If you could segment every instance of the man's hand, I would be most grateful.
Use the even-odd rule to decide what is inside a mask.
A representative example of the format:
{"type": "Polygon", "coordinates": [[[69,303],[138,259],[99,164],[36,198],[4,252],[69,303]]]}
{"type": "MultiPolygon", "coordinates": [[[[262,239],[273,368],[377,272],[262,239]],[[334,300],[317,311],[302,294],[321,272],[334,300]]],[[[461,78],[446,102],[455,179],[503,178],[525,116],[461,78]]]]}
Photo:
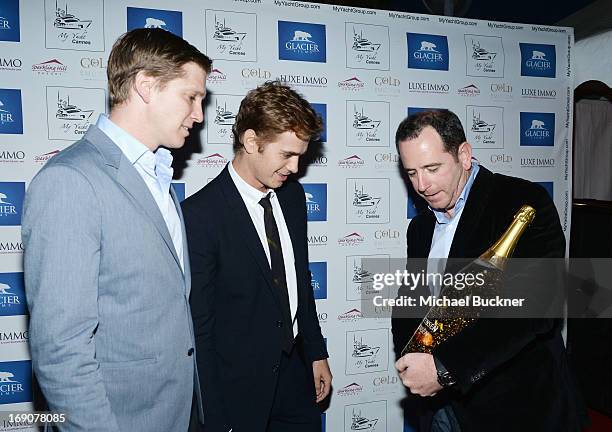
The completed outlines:
{"type": "Polygon", "coordinates": [[[332,375],[328,364],[327,359],[320,360],[314,361],[312,365],[313,369],[314,381],[316,393],[316,402],[318,403],[325,399],[329,393],[331,388],[332,375]]]}
{"type": "Polygon", "coordinates": [[[432,354],[420,353],[409,353],[400,358],[395,365],[398,371],[404,385],[409,388],[410,392],[422,396],[433,396],[443,388],[437,381],[437,372],[432,354]]]}

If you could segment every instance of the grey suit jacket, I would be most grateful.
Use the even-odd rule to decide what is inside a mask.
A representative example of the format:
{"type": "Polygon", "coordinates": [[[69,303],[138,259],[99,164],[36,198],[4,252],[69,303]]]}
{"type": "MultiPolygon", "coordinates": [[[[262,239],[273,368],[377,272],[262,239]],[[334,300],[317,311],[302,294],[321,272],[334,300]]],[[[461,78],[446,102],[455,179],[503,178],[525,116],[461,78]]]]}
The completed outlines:
{"type": "MultiPolygon", "coordinates": [[[[25,199],[22,232],[25,249],[24,263],[26,294],[30,312],[30,345],[34,371],[51,410],[66,413],[68,422],[59,428],[66,431],[187,431],[193,392],[195,369],[194,339],[189,303],[190,273],[186,239],[183,228],[184,260],[185,268],[183,272],[164,219],[144,181],[117,146],[95,126],[91,126],[83,138],[50,160],[31,182],[25,199]]],[[[173,192],[172,196],[183,225],[180,207],[173,192]]]]}

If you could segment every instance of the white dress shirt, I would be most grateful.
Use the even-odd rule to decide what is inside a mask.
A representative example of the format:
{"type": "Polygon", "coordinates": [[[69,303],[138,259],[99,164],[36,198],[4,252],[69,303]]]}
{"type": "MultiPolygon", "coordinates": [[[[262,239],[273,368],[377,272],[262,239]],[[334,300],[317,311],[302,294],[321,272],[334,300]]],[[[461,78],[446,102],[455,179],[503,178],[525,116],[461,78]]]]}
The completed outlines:
{"type": "Polygon", "coordinates": [[[295,261],[292,243],[280,204],[274,190],[270,190],[262,192],[247,183],[235,170],[231,161],[227,167],[231,177],[240,194],[258,234],[262,246],[265,252],[269,265],[271,265],[270,251],[265,230],[264,217],[264,209],[258,202],[269,193],[273,214],[278,228],[282,251],[286,277],[286,281],[289,299],[291,317],[293,325],[293,335],[298,335],[298,329],[296,316],[297,308],[297,279],[295,267],[295,261]]]}
{"type": "Polygon", "coordinates": [[[171,165],[173,159],[171,154],[167,149],[159,147],[155,154],[135,138],[115,124],[104,114],[100,114],[96,125],[103,132],[117,145],[142,178],[154,199],[162,215],[171,236],[182,269],[184,272],[183,242],[181,222],[169,189],[172,180],[173,172],[171,165]]]}

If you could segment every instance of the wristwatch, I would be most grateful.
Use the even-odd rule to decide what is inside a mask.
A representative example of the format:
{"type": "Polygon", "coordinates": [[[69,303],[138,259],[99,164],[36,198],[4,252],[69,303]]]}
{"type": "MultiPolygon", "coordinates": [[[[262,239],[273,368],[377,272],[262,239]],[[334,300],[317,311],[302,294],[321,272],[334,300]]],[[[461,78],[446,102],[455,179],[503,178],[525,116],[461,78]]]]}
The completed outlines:
{"type": "Polygon", "coordinates": [[[436,367],[437,373],[437,380],[440,385],[445,388],[454,385],[456,382],[450,373],[434,355],[434,362],[436,367]]]}

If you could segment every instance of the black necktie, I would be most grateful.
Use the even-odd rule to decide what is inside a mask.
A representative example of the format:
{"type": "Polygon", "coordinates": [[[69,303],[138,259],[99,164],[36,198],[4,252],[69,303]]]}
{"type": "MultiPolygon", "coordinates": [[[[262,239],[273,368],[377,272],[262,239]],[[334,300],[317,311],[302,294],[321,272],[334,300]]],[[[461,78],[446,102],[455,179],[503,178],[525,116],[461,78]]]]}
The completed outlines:
{"type": "Polygon", "coordinates": [[[280,238],[278,228],[274,216],[270,200],[271,192],[259,201],[264,210],[264,222],[267,241],[269,247],[272,277],[274,285],[277,290],[281,304],[282,324],[284,331],[283,345],[282,347],[285,352],[290,353],[293,345],[294,340],[290,307],[283,256],[280,238]]]}

